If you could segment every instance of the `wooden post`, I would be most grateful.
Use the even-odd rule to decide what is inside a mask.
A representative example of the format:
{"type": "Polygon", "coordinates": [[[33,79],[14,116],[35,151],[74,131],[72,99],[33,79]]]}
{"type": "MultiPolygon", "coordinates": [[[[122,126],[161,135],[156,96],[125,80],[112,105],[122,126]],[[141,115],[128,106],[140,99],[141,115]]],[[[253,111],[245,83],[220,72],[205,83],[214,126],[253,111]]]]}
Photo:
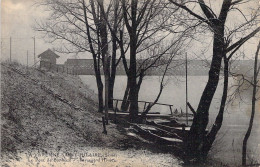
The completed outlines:
{"type": "Polygon", "coordinates": [[[143,109],[143,113],[145,111],[146,105],[146,101],[143,109]]]}
{"type": "Polygon", "coordinates": [[[118,105],[118,100],[116,100],[116,110],[118,105]]]}
{"type": "Polygon", "coordinates": [[[117,112],[118,100],[116,100],[116,105],[114,110],[115,114],[115,123],[117,122],[116,119],[116,115],[117,117],[116,112],[117,112]]]}
{"type": "Polygon", "coordinates": [[[118,122],[117,121],[116,117],[117,117],[116,111],[117,113],[117,108],[115,108],[114,111],[115,115],[114,113],[114,123],[118,122]]]}
{"type": "Polygon", "coordinates": [[[184,134],[185,130],[185,125],[183,123],[182,127],[182,131],[184,134]]]}
{"type": "Polygon", "coordinates": [[[173,116],[172,106],[170,105],[169,104],[171,115],[173,116]]]}
{"type": "Polygon", "coordinates": [[[188,72],[187,67],[188,69],[187,64],[187,52],[186,55],[186,64],[185,62],[186,66],[186,122],[188,126],[188,104],[187,106],[188,98],[188,86],[187,73],[188,72]]]}
{"type": "Polygon", "coordinates": [[[105,117],[103,115],[102,119],[103,127],[103,133],[106,134],[107,134],[106,125],[105,121],[105,117]]]}

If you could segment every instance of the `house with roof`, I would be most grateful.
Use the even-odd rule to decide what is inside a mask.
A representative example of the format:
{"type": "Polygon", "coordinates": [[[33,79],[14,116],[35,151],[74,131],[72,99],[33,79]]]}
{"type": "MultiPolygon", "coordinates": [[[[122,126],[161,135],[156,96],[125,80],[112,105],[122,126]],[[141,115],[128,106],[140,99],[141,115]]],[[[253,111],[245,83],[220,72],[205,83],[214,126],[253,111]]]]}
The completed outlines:
{"type": "Polygon", "coordinates": [[[57,58],[61,57],[55,53],[50,49],[49,49],[45,51],[39,55],[38,54],[38,58],[40,58],[40,68],[50,68],[48,69],[56,67],[57,58]]]}

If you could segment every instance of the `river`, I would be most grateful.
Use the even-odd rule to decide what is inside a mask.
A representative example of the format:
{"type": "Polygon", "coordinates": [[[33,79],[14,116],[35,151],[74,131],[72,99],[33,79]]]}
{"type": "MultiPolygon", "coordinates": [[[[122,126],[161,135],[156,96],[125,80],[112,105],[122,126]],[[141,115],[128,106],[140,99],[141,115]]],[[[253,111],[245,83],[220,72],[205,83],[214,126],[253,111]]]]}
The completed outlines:
{"type": "MultiPolygon", "coordinates": [[[[251,110],[252,89],[241,92],[239,97],[232,100],[226,108],[222,127],[218,135],[211,152],[210,151],[210,156],[225,163],[236,165],[241,164],[242,141],[248,127],[251,110]]],[[[165,86],[158,102],[169,104],[172,104],[174,109],[185,112],[185,77],[179,76],[171,76],[165,78],[165,86]]],[[[256,163],[260,163],[260,100],[257,104],[255,119],[251,135],[248,142],[248,149],[250,153],[250,160],[247,162],[253,161],[256,163]]],[[[188,100],[195,110],[196,109],[208,78],[207,76],[188,76],[188,100]]],[[[139,95],[139,100],[149,101],[153,101],[156,97],[159,91],[161,77],[155,76],[147,76],[142,83],[139,95]]],[[[210,129],[216,117],[220,104],[223,86],[223,80],[221,79],[220,81],[210,109],[209,122],[208,129],[210,129]]],[[[126,76],[117,76],[115,83],[114,98],[122,99],[124,94],[127,79],[126,76]]],[[[94,76],[86,75],[81,75],[80,77],[84,83],[97,93],[97,88],[95,78],[94,76]]],[[[166,113],[170,112],[168,107],[162,106],[155,106],[152,110],[157,112],[166,113]]],[[[236,80],[230,77],[229,80],[229,84],[230,90],[234,90],[234,87],[231,86],[237,84],[236,80]]],[[[228,91],[230,96],[234,91],[228,91]]]]}

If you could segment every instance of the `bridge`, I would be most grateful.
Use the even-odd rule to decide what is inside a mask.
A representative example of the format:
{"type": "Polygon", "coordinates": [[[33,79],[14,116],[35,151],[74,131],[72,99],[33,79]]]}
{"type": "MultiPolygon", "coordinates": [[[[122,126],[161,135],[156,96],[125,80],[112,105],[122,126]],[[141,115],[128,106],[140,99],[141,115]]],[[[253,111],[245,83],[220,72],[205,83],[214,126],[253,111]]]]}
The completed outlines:
{"type": "MultiPolygon", "coordinates": [[[[53,64],[43,64],[42,67],[59,71],[64,72],[75,75],[93,75],[95,74],[94,70],[93,61],[92,59],[67,59],[67,61],[63,64],[51,65],[53,64]]],[[[206,60],[187,60],[187,63],[188,75],[193,76],[199,76],[208,75],[209,68],[211,62],[206,60]]],[[[230,71],[235,73],[244,74],[246,73],[252,75],[253,73],[254,60],[236,60],[231,63],[230,67],[230,71]]],[[[179,76],[185,75],[186,68],[185,64],[185,60],[181,59],[177,59],[179,60],[173,60],[166,75],[170,76],[171,75],[181,75],[179,76]]],[[[146,71],[146,75],[151,76],[159,76],[163,74],[165,65],[163,65],[159,67],[153,67],[146,71]]],[[[126,75],[122,62],[120,62],[117,67],[117,75],[126,75]]],[[[140,59],[139,62],[143,62],[140,59]]],[[[223,68],[223,64],[222,62],[222,66],[223,68]]],[[[100,71],[103,72],[103,70],[100,71]]]]}

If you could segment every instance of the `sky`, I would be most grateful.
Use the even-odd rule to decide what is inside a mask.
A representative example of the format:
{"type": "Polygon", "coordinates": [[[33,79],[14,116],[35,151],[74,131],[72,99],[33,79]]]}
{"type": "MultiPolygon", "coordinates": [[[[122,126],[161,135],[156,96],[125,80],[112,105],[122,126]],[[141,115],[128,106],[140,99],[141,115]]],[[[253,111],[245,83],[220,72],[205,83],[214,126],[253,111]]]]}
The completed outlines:
{"type": "MultiPolygon", "coordinates": [[[[39,0],[1,0],[1,60],[10,59],[10,37],[12,38],[11,43],[11,59],[19,61],[23,64],[27,64],[27,50],[28,52],[28,57],[29,65],[33,65],[34,60],[34,44],[33,37],[35,37],[36,51],[36,57],[41,53],[49,48],[51,49],[55,48],[55,46],[44,41],[41,34],[39,32],[35,32],[32,27],[35,23],[35,20],[44,20],[48,14],[43,7],[36,6],[34,2],[39,2],[39,0]]],[[[249,58],[252,58],[256,49],[257,38],[254,38],[247,43],[243,48],[246,52],[249,58]]],[[[57,59],[58,63],[63,63],[68,58],[75,58],[75,55],[71,55],[59,54],[61,58],[57,59]]],[[[219,0],[210,0],[213,9],[217,10],[221,4],[219,0]]],[[[191,46],[190,55],[195,54],[197,46],[192,48],[191,46]]],[[[238,19],[242,18],[241,16],[233,15],[228,18],[234,19],[238,19]]],[[[80,55],[80,58],[90,58],[90,54],[80,55]]],[[[258,5],[256,1],[252,1],[249,5],[253,6],[258,5]]],[[[247,12],[250,12],[249,6],[247,6],[247,12]]]]}
{"type": "MultiPolygon", "coordinates": [[[[33,25],[35,24],[35,20],[45,19],[48,14],[44,10],[44,8],[38,6],[34,3],[40,1],[38,0],[1,0],[1,60],[10,59],[10,36],[11,38],[11,59],[19,61],[23,64],[27,64],[27,50],[28,52],[28,64],[33,66],[34,62],[34,42],[33,37],[35,37],[35,49],[36,61],[38,61],[37,55],[43,52],[49,48],[52,49],[56,47],[46,42],[42,38],[42,34],[39,33],[33,30],[33,25]]],[[[68,58],[74,55],[63,55],[57,60],[59,64],[62,63],[68,58]]]]}

